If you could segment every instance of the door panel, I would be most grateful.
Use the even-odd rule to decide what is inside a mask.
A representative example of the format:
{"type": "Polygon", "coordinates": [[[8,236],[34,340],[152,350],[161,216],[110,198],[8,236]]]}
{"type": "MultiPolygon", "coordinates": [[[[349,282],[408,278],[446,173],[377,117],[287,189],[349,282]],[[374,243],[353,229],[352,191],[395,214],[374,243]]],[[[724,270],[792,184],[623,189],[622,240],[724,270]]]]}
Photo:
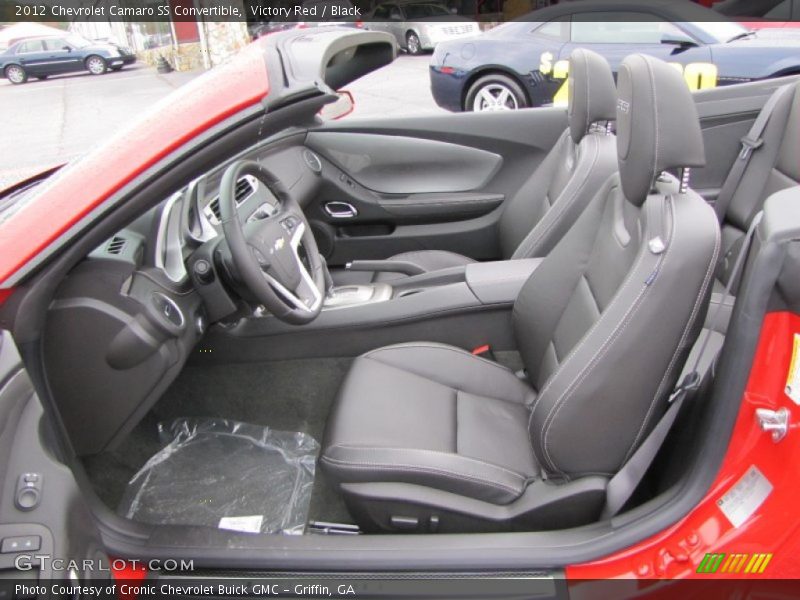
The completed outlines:
{"type": "Polygon", "coordinates": [[[411,194],[445,192],[462,192],[482,188],[502,165],[502,157],[495,153],[445,142],[408,137],[352,132],[312,132],[307,136],[306,145],[320,153],[366,188],[382,194],[411,194]]]}
{"type": "Polygon", "coordinates": [[[64,73],[83,69],[83,60],[73,48],[63,39],[49,39],[44,41],[45,49],[49,52],[48,56],[49,68],[50,72],[55,73],[64,73]]]}
{"type": "Polygon", "coordinates": [[[354,259],[384,259],[401,252],[428,249],[450,250],[481,260],[500,258],[500,248],[497,237],[497,226],[504,202],[515,194],[543,159],[567,126],[565,110],[548,108],[500,113],[470,113],[383,119],[328,122],[308,134],[306,144],[323,158],[322,183],[313,202],[305,208],[330,265],[340,266],[354,259]],[[331,216],[327,208],[330,202],[350,204],[357,214],[345,217],[331,216]]]}
{"type": "Polygon", "coordinates": [[[797,76],[721,87],[695,92],[695,97],[702,128],[706,158],[706,167],[692,169],[691,180],[691,187],[707,199],[712,200],[716,198],[741,148],[741,138],[747,134],[759,112],[769,97],[778,87],[798,80],[797,76]]]}
{"type": "Polygon", "coordinates": [[[79,569],[99,567],[98,559],[108,567],[108,559],[101,550],[99,535],[70,469],[53,457],[57,446],[37,395],[23,366],[11,335],[0,329],[0,476],[4,485],[0,505],[0,537],[3,541],[3,551],[0,555],[0,574],[9,579],[58,579],[78,578],[81,582],[90,576],[103,577],[102,573],[56,571],[52,559],[62,559],[62,565],[74,559],[79,569]],[[94,564],[84,563],[84,559],[94,559],[94,564]]]}
{"type": "MultiPolygon", "coordinates": [[[[323,156],[322,183],[315,198],[306,209],[331,266],[340,266],[354,259],[384,259],[401,252],[425,249],[451,250],[481,261],[501,258],[496,228],[505,202],[515,196],[567,126],[565,110],[556,108],[544,108],[502,113],[469,113],[385,119],[328,122],[308,135],[307,143],[323,156]],[[333,218],[324,208],[331,201],[351,204],[357,215],[333,218]],[[484,178],[491,156],[501,157],[493,174],[484,178]],[[335,141],[348,139],[348,153],[343,153],[335,141]],[[385,191],[396,190],[404,193],[382,193],[368,186],[385,191]],[[458,156],[467,159],[460,169],[458,156]],[[459,192],[434,191],[461,188],[459,192]]],[[[797,77],[713,88],[695,93],[706,149],[706,167],[692,169],[691,186],[710,200],[715,198],[740,148],[740,141],[773,90],[797,77]]]]}

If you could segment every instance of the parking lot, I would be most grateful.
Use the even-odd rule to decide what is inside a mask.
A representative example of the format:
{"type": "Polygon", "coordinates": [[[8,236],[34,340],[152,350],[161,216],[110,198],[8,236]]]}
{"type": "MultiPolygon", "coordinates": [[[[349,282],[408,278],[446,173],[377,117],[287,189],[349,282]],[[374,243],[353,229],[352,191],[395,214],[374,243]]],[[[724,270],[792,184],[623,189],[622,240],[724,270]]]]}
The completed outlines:
{"type": "MultiPolygon", "coordinates": [[[[114,130],[143,112],[154,103],[193,78],[199,76],[201,72],[158,74],[155,69],[139,64],[121,71],[98,76],[80,74],[50,78],[45,81],[32,80],[27,84],[15,86],[0,78],[0,126],[3,132],[0,138],[0,188],[54,165],[73,159],[102,141],[114,130]]],[[[430,56],[413,57],[402,54],[394,63],[347,86],[356,101],[356,109],[348,118],[441,112],[431,97],[427,72],[430,56]]]]}

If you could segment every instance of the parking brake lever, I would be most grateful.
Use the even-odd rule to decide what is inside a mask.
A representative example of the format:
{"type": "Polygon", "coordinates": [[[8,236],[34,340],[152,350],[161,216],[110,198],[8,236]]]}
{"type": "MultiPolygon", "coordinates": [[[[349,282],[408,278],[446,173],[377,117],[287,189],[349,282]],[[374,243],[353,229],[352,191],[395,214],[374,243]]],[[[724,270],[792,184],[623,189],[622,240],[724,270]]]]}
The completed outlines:
{"type": "Polygon", "coordinates": [[[418,275],[426,272],[425,269],[416,264],[407,261],[391,260],[356,260],[346,264],[346,270],[355,271],[386,272],[392,272],[404,274],[408,276],[418,275]]]}

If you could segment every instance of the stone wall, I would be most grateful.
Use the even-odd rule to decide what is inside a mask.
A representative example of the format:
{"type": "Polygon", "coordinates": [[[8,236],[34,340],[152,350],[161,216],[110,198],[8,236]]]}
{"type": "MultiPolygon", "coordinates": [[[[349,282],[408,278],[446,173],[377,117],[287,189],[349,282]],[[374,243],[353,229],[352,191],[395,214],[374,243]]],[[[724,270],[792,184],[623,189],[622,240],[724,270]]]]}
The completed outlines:
{"type": "Polygon", "coordinates": [[[206,37],[209,51],[210,62],[212,66],[219,64],[237,52],[251,41],[245,23],[235,22],[205,22],[200,25],[205,28],[206,37]]]}
{"type": "Polygon", "coordinates": [[[178,44],[177,48],[173,46],[164,46],[156,48],[138,51],[137,58],[143,62],[151,66],[156,66],[160,56],[164,57],[175,70],[182,71],[186,71],[202,69],[204,65],[201,46],[200,42],[178,44]]]}

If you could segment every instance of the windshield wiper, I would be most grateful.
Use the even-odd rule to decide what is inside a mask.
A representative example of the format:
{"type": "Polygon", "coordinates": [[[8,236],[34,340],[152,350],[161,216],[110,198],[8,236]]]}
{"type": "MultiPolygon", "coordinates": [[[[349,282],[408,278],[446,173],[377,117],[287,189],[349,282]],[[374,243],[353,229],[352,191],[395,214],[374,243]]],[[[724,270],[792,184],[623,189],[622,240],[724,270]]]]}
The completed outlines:
{"type": "Polygon", "coordinates": [[[728,43],[738,40],[747,38],[751,36],[755,35],[756,31],[748,31],[736,35],[725,42],[728,43]]]}

